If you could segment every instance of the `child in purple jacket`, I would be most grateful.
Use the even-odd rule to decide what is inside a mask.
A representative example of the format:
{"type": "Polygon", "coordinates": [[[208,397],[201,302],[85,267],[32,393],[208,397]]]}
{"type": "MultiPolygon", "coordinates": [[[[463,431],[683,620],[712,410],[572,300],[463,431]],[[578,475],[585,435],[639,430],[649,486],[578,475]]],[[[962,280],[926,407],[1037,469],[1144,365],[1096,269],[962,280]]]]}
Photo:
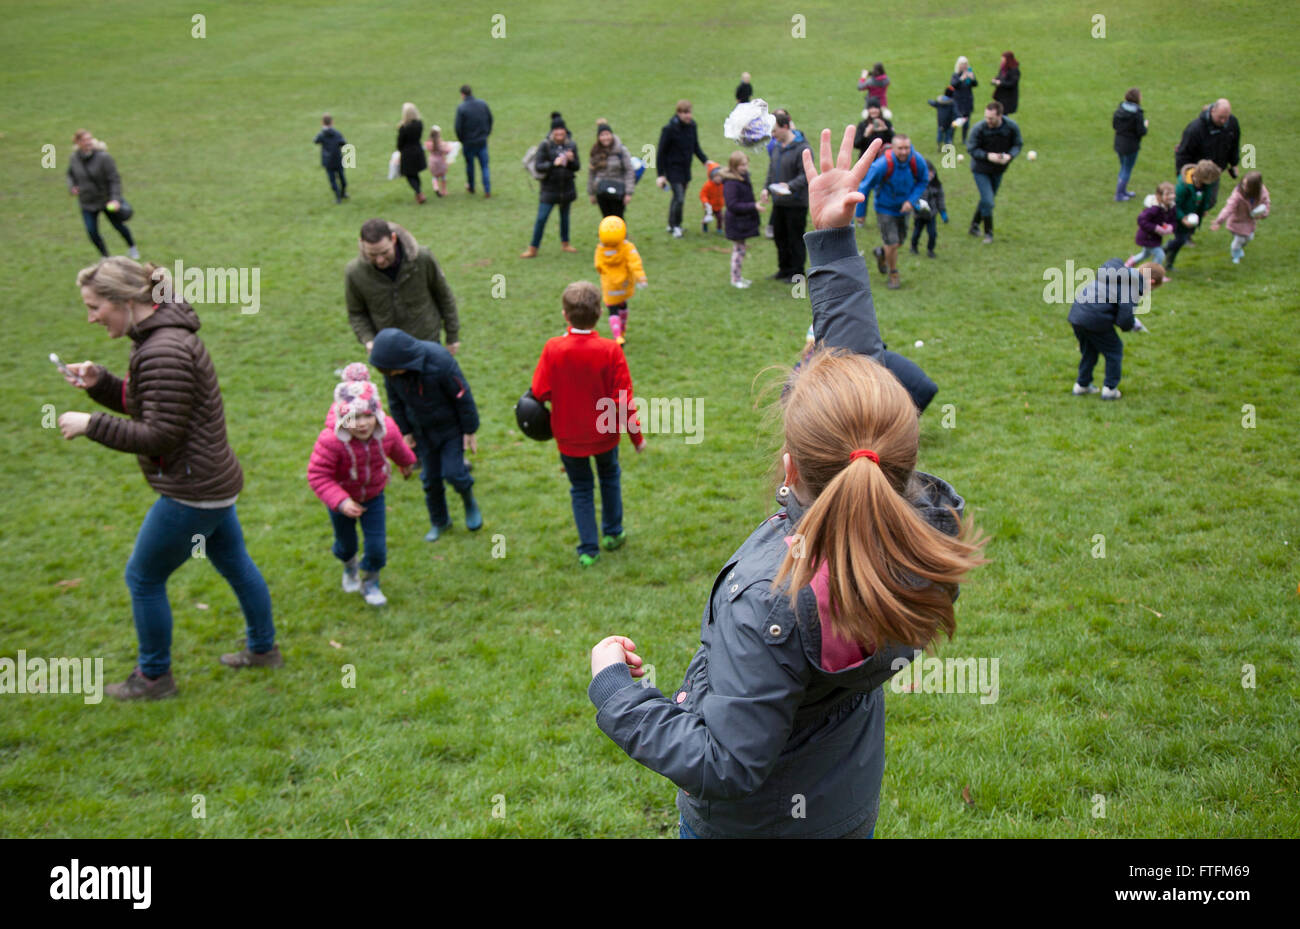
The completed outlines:
{"type": "Polygon", "coordinates": [[[1169,182],[1162,182],[1156,187],[1155,203],[1145,208],[1139,215],[1137,220],[1138,230],[1134,242],[1141,247],[1140,251],[1125,261],[1125,266],[1131,268],[1149,260],[1163,265],[1165,260],[1165,252],[1162,246],[1163,237],[1173,233],[1177,219],[1175,208],[1175,186],[1169,182]]]}

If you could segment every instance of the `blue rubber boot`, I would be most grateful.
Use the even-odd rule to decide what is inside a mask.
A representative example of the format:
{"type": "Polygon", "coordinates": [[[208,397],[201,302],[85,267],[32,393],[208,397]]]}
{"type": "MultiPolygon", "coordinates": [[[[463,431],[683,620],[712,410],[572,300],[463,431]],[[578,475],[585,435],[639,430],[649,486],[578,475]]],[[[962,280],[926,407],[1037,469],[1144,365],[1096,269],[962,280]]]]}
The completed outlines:
{"type": "Polygon", "coordinates": [[[465,509],[466,528],[472,531],[475,531],[482,528],[483,523],[483,519],[481,511],[475,499],[471,490],[461,494],[464,503],[465,509]]]}

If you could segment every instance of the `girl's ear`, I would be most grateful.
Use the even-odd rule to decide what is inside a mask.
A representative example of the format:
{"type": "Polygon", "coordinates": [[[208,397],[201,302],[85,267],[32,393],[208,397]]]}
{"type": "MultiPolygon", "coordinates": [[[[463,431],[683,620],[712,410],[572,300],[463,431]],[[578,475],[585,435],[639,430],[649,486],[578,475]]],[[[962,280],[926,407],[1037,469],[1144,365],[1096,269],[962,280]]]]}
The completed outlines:
{"type": "Polygon", "coordinates": [[[785,451],[782,455],[782,461],[784,473],[784,481],[785,485],[793,489],[797,483],[798,477],[797,469],[792,461],[789,453],[785,451]]]}

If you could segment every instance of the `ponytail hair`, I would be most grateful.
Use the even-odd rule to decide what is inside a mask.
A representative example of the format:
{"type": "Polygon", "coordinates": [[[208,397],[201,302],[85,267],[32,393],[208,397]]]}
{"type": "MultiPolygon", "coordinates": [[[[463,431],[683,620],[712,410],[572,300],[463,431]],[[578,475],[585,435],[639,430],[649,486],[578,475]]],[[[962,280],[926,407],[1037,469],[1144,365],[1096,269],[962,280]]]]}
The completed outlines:
{"type": "Polygon", "coordinates": [[[116,256],[102,259],[95,264],[84,268],[78,273],[77,280],[78,287],[89,288],[99,297],[118,304],[133,302],[152,305],[173,301],[172,281],[166,269],[152,263],[142,265],[126,257],[116,256]]]}
{"type": "Polygon", "coordinates": [[[813,500],[797,525],[802,544],[789,547],[773,586],[786,586],[792,602],[824,567],[828,573],[832,628],[838,636],[875,650],[887,642],[925,648],[942,630],[950,639],[956,627],[953,605],[956,587],[971,569],[986,562],[981,551],[987,539],[977,534],[970,520],[958,521],[959,534],[953,538],[928,523],[908,499],[921,489],[914,476],[919,436],[918,412],[906,389],[886,368],[865,356],[834,350],[819,350],[796,376],[785,402],[785,447],[796,469],[798,489],[813,500]],[[864,456],[850,457],[859,448],[873,451],[880,463],[864,456]]]}

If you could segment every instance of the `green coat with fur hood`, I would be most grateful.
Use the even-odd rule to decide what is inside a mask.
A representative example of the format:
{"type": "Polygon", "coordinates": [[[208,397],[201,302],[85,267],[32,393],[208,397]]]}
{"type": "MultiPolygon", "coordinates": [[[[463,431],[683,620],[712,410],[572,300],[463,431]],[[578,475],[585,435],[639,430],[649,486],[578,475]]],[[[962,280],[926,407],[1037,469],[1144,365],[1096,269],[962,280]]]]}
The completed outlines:
{"type": "Polygon", "coordinates": [[[389,226],[397,235],[396,247],[401,251],[401,260],[395,280],[376,268],[360,254],[349,262],[345,271],[345,291],[349,321],[361,344],[373,341],[377,333],[384,328],[400,329],[419,340],[441,342],[440,335],[445,329],[446,345],[459,342],[459,324],[456,300],[438,263],[427,247],[420,246],[409,231],[394,223],[389,226]]]}

